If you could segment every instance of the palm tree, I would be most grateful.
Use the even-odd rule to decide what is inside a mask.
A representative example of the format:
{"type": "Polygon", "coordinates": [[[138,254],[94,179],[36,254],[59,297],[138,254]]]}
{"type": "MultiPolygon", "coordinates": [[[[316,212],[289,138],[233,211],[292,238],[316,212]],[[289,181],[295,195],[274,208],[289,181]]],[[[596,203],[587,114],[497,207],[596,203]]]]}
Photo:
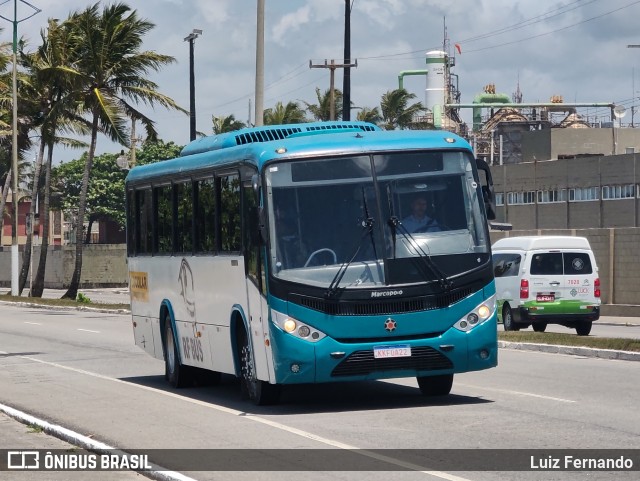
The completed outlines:
{"type": "Polygon", "coordinates": [[[382,118],[378,107],[371,108],[367,107],[363,107],[357,114],[357,120],[371,123],[376,124],[382,120],[382,118]]]}
{"type": "MultiPolygon", "coordinates": [[[[43,208],[41,212],[41,223],[43,231],[38,268],[30,296],[41,297],[43,290],[48,248],[51,165],[54,145],[59,142],[72,147],[87,147],[86,143],[75,139],[59,138],[56,134],[58,130],[69,131],[79,134],[89,133],[85,120],[76,116],[74,112],[74,100],[71,95],[71,89],[66,76],[57,71],[56,67],[67,62],[69,39],[71,31],[68,25],[60,25],[57,20],[49,19],[47,30],[41,30],[42,43],[35,52],[22,57],[28,76],[25,80],[25,94],[37,104],[35,125],[39,127],[40,139],[40,146],[35,168],[34,177],[39,182],[34,182],[31,195],[32,201],[30,213],[33,219],[39,186],[43,191],[43,208]],[[40,186],[45,149],[49,150],[45,164],[44,185],[40,186]]],[[[19,285],[20,293],[24,289],[30,263],[32,236],[32,232],[27,232],[27,246],[24,253],[19,285]]]]}
{"type": "MultiPolygon", "coordinates": [[[[150,51],[141,51],[143,36],[153,28],[154,24],[138,17],[137,12],[123,3],[107,4],[100,13],[97,3],[80,12],[73,13],[66,21],[72,32],[73,61],[61,69],[71,77],[75,95],[78,102],[78,111],[87,115],[91,125],[91,139],[83,176],[77,215],[79,230],[84,223],[88,185],[96,147],[97,135],[100,131],[124,145],[128,145],[127,122],[132,119],[141,122],[146,129],[147,138],[154,139],[157,135],[153,121],[136,108],[135,104],[142,103],[176,109],[187,113],[170,98],[158,92],[156,84],[148,79],[149,72],[159,70],[162,66],[174,62],[175,58],[150,51]]],[[[75,267],[69,288],[62,298],[76,299],[82,269],[83,237],[79,231],[76,236],[75,267]]]]}
{"type": "Polygon", "coordinates": [[[236,120],[233,114],[227,116],[219,116],[221,117],[212,116],[213,128],[213,134],[220,134],[233,131],[238,130],[245,127],[245,123],[241,121],[236,120]]]}
{"type": "MultiPolygon", "coordinates": [[[[319,88],[316,87],[316,94],[318,102],[317,104],[310,104],[305,102],[307,109],[313,116],[315,120],[322,121],[326,121],[331,120],[330,112],[331,110],[331,93],[329,88],[322,95],[319,88]]],[[[342,91],[335,89],[334,92],[334,108],[336,119],[340,119],[342,116],[342,91]]]]}
{"type": "Polygon", "coordinates": [[[397,128],[403,129],[408,127],[412,122],[415,116],[424,109],[423,105],[419,102],[409,105],[410,100],[414,99],[416,95],[408,92],[404,89],[398,89],[389,91],[382,96],[381,103],[381,107],[383,122],[382,127],[388,130],[393,130],[397,128]]]}
{"type": "Polygon", "coordinates": [[[263,121],[265,125],[276,125],[298,123],[306,122],[305,113],[298,103],[290,101],[284,106],[281,102],[277,102],[273,108],[264,109],[263,121]]]}

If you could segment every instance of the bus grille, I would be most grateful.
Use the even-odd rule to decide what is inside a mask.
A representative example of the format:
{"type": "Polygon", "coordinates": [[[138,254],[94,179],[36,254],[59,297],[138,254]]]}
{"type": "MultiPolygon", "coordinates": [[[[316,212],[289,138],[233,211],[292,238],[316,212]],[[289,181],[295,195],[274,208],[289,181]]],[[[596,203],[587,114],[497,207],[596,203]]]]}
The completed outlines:
{"type": "Polygon", "coordinates": [[[355,376],[366,375],[375,372],[382,372],[406,370],[415,371],[422,371],[445,370],[453,368],[453,363],[444,355],[435,349],[427,346],[411,348],[411,357],[386,358],[376,359],[372,350],[364,350],[354,352],[341,362],[332,372],[332,376],[336,377],[343,376],[355,376]]]}
{"type": "Polygon", "coordinates": [[[331,315],[353,316],[382,315],[424,311],[445,308],[472,294],[475,290],[468,288],[445,294],[405,299],[339,301],[296,295],[291,297],[291,301],[299,303],[305,307],[331,315]]]}

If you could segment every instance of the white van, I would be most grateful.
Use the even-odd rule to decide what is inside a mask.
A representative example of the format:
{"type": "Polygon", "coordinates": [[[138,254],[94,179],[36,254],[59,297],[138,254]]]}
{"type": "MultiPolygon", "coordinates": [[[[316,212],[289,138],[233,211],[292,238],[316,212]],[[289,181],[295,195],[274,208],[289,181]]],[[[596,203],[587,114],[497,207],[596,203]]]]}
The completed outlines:
{"type": "Polygon", "coordinates": [[[575,328],[578,335],[584,336],[590,333],[592,322],[599,319],[600,311],[600,282],[594,255],[586,238],[567,236],[524,236],[503,238],[493,244],[492,251],[499,317],[503,322],[505,330],[517,330],[531,325],[536,332],[544,332],[549,323],[563,325],[570,328],[575,328]]]}

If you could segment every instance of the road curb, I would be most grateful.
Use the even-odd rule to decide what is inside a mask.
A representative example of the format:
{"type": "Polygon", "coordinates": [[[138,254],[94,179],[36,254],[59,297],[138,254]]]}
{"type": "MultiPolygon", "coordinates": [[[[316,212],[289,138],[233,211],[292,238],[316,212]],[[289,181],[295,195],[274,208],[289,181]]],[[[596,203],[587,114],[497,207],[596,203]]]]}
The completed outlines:
{"type": "MultiPolygon", "coordinates": [[[[115,448],[58,425],[53,424],[28,414],[6,405],[0,403],[0,411],[23,424],[39,426],[47,434],[89,451],[101,454],[109,452],[113,452],[123,454],[128,454],[126,451],[115,448]]],[[[164,469],[149,471],[130,470],[148,478],[159,481],[196,481],[196,480],[177,472],[164,469]]]]}
{"type": "Polygon", "coordinates": [[[498,347],[517,350],[535,351],[548,353],[581,356],[613,360],[636,361],[640,361],[640,352],[623,351],[573,346],[555,345],[502,341],[498,341],[498,347]]]}

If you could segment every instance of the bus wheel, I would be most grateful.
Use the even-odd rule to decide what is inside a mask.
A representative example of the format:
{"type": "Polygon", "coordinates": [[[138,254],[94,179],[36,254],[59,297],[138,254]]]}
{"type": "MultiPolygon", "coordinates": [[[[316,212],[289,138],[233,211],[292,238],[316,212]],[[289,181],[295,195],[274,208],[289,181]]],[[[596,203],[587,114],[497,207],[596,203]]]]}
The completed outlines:
{"type": "Polygon", "coordinates": [[[445,396],[449,394],[451,390],[454,376],[452,373],[447,375],[427,376],[418,376],[417,380],[421,393],[426,396],[445,396]]]}
{"type": "Polygon", "coordinates": [[[545,331],[547,327],[547,323],[534,323],[533,322],[532,327],[535,332],[541,332],[541,333],[545,332],[545,331]]]}
{"type": "Polygon", "coordinates": [[[277,403],[280,395],[280,386],[256,379],[255,364],[251,348],[249,344],[246,332],[243,329],[239,340],[241,368],[241,385],[243,396],[248,397],[255,405],[268,405],[277,403]]]}
{"type": "Polygon", "coordinates": [[[190,367],[181,365],[179,359],[178,349],[176,344],[170,317],[167,315],[165,322],[165,377],[167,380],[173,387],[178,388],[184,387],[191,384],[191,380],[189,368],[190,367]]]}
{"type": "Polygon", "coordinates": [[[516,324],[513,319],[512,311],[509,305],[505,303],[502,316],[504,328],[505,331],[518,331],[519,327],[516,324]]]}
{"type": "Polygon", "coordinates": [[[586,322],[580,322],[576,324],[576,332],[578,336],[588,336],[590,333],[592,326],[592,321],[588,321],[586,322]]]}

